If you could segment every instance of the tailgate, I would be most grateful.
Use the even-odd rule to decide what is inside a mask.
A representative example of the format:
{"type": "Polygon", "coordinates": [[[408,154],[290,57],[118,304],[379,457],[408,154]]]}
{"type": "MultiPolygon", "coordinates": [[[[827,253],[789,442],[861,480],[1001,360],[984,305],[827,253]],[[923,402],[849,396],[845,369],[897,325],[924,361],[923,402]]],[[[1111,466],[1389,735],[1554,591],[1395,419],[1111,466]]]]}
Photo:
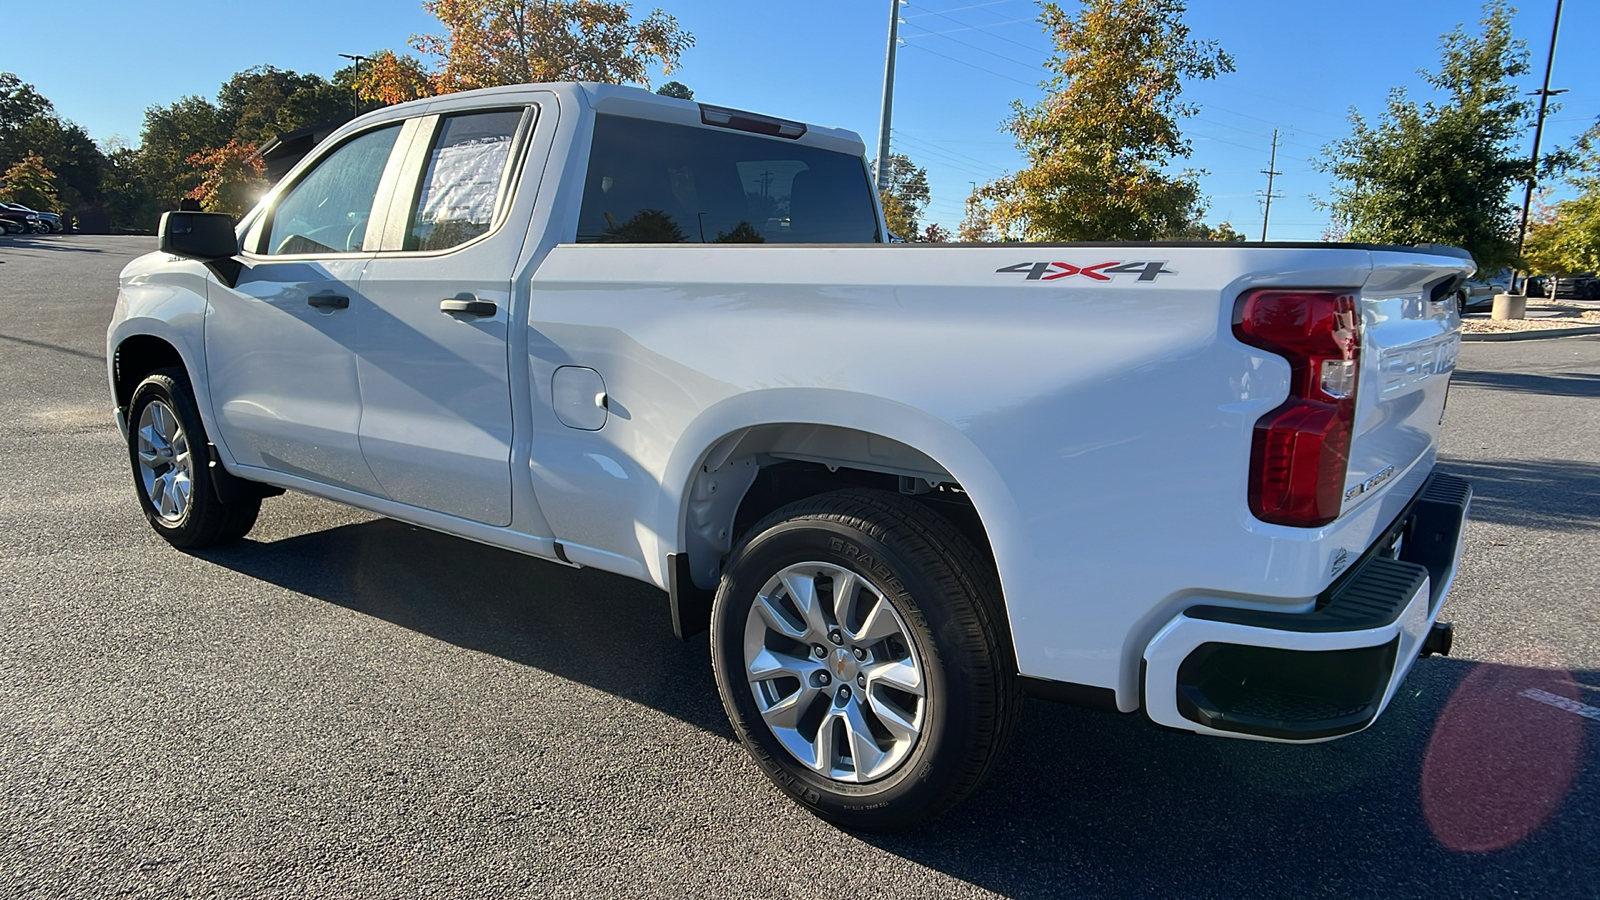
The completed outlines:
{"type": "Polygon", "coordinates": [[[1441,291],[1439,303],[1431,299],[1432,290],[1444,280],[1472,274],[1475,267],[1469,258],[1404,251],[1373,251],[1373,269],[1359,296],[1363,323],[1354,433],[1341,516],[1363,505],[1419,463],[1431,467],[1436,454],[1449,381],[1460,347],[1460,324],[1452,292],[1441,291]]]}

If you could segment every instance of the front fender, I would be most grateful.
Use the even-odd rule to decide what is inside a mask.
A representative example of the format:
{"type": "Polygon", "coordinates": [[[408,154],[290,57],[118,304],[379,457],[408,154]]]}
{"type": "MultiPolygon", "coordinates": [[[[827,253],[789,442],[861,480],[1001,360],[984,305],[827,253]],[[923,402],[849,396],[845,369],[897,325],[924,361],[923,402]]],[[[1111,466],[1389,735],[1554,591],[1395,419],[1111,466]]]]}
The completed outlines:
{"type": "MultiPolygon", "coordinates": [[[[208,436],[217,447],[226,466],[233,466],[233,459],[219,438],[219,429],[213,415],[206,366],[204,327],[208,306],[205,292],[209,274],[201,264],[187,261],[164,262],[169,258],[161,256],[161,266],[134,273],[125,271],[112,321],[107,332],[107,378],[114,406],[116,402],[116,358],[118,347],[134,336],[148,336],[164,341],[176,350],[188,374],[208,436]]],[[[130,271],[149,256],[129,265],[130,271]]]]}

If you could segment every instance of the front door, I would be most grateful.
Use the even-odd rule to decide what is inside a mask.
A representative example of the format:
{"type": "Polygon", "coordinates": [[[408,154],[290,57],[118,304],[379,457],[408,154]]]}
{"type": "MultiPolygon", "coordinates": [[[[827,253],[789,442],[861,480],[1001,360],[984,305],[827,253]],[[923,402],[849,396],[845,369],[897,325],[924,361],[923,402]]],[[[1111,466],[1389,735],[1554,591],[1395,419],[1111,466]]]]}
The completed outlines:
{"type": "Polygon", "coordinates": [[[379,497],[383,490],[365,463],[358,438],[361,404],[355,353],[361,307],[358,284],[370,259],[368,225],[380,204],[380,184],[395,155],[400,123],[357,134],[334,149],[278,198],[268,215],[246,236],[242,270],[231,288],[213,279],[207,291],[211,313],[205,323],[206,367],[221,439],[240,465],[260,467],[379,497]]]}
{"type": "Polygon", "coordinates": [[[418,188],[390,213],[382,250],[368,265],[362,280],[362,322],[357,363],[363,406],[359,440],[368,465],[387,495],[397,501],[499,527],[511,524],[513,422],[507,348],[512,276],[526,233],[526,227],[502,227],[517,148],[526,146],[533,111],[521,107],[423,118],[405,171],[422,171],[418,188]]]}

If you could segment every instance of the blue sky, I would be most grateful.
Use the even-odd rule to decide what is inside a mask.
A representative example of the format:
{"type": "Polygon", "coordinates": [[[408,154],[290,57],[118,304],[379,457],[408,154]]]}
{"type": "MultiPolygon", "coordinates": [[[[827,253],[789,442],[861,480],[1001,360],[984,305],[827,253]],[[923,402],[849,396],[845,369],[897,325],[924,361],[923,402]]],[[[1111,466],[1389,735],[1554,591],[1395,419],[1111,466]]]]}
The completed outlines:
{"type": "MultiPolygon", "coordinates": [[[[1209,172],[1202,179],[1212,222],[1226,220],[1258,239],[1271,131],[1283,130],[1270,237],[1281,240],[1318,240],[1328,222],[1311,197],[1327,195],[1327,180],[1310,165],[1322,146],[1346,133],[1349,107],[1375,118],[1392,86],[1424,91],[1415,71],[1438,64],[1438,37],[1460,22],[1476,22],[1481,5],[1473,0],[1302,2],[1262,0],[1191,0],[1187,20],[1197,38],[1216,40],[1236,58],[1236,73],[1190,86],[1185,96],[1202,107],[1184,128],[1195,153],[1184,165],[1209,172]]],[[[329,75],[344,62],[336,54],[403,46],[411,34],[436,30],[437,23],[412,0],[279,0],[270,4],[89,0],[44,2],[11,4],[1,68],[30,82],[98,140],[118,135],[136,144],[144,108],[191,94],[211,96],[231,73],[260,63],[329,75]]],[[[1000,127],[1013,100],[1036,101],[1049,47],[1032,0],[913,0],[903,6],[894,121],[894,148],[928,169],[934,199],[927,218],[955,227],[972,182],[980,183],[1018,165],[1022,159],[1000,127]]],[[[641,13],[660,4],[698,38],[673,77],[695,89],[695,99],[858,131],[875,153],[890,0],[753,0],[662,0],[634,5],[641,13]]],[[[1570,142],[1600,115],[1600,70],[1580,63],[1600,27],[1600,5],[1573,1],[1565,6],[1552,87],[1570,89],[1547,127],[1545,147],[1570,142]]],[[[1537,88],[1556,0],[1527,0],[1519,5],[1515,31],[1533,49],[1536,72],[1527,79],[1527,89],[1537,88]]]]}

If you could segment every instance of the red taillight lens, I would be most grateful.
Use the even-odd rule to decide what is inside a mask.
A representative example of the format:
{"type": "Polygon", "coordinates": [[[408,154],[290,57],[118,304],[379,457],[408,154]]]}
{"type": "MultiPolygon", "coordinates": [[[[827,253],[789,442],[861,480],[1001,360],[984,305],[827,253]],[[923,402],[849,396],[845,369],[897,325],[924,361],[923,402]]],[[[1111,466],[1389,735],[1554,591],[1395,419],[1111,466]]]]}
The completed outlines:
{"type": "Polygon", "coordinates": [[[1290,398],[1256,422],[1250,464],[1249,501],[1252,512],[1266,522],[1312,528],[1331,522],[1339,516],[1353,433],[1357,378],[1359,370],[1360,326],[1354,297],[1330,292],[1262,290],[1243,295],[1235,310],[1234,332],[1239,341],[1284,357],[1291,366],[1290,398]]]}

